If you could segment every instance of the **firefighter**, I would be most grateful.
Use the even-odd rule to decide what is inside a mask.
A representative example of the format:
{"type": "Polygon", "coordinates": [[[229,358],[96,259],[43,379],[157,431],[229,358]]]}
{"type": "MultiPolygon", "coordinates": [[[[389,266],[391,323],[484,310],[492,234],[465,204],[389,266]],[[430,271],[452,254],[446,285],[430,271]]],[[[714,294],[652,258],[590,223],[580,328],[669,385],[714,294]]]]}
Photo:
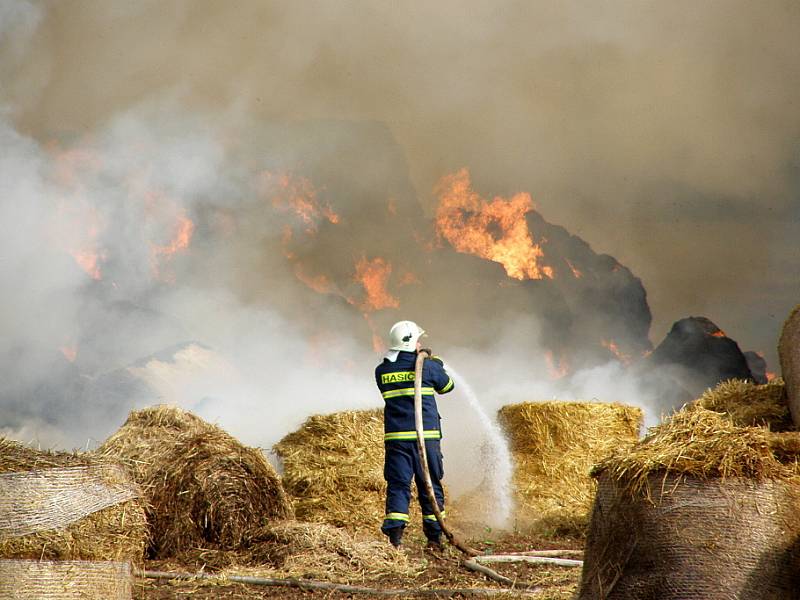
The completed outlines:
{"type": "MultiPolygon", "coordinates": [[[[385,451],[384,476],[387,482],[386,513],[381,529],[393,546],[400,549],[404,529],[408,522],[408,510],[411,498],[411,479],[416,481],[423,518],[423,530],[430,548],[441,548],[441,527],[436,519],[430,499],[426,493],[416,434],[414,400],[415,361],[421,348],[420,339],[425,332],[413,321],[399,321],[389,331],[390,349],[375,370],[376,382],[385,402],[384,415],[384,437],[385,451]]],[[[421,386],[423,427],[429,471],[439,509],[444,515],[444,496],[441,480],[443,476],[443,463],[440,445],[441,432],[439,415],[434,393],[443,394],[452,391],[455,383],[445,370],[443,361],[436,356],[424,361],[421,386]]]]}

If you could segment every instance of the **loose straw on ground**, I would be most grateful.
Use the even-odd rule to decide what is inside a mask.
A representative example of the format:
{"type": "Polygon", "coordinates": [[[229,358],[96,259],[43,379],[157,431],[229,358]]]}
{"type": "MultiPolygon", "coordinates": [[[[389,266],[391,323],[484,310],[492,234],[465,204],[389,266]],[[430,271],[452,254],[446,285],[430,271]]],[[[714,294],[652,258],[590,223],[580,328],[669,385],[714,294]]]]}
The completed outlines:
{"type": "MultiPolygon", "coordinates": [[[[443,597],[466,596],[490,596],[510,593],[508,589],[500,588],[459,588],[445,589],[428,588],[386,589],[357,586],[327,582],[297,579],[264,578],[260,577],[230,575],[222,577],[204,573],[178,573],[158,571],[138,571],[137,576],[144,578],[176,581],[209,580],[219,583],[229,582],[272,587],[293,587],[305,590],[323,590],[353,594],[367,594],[381,596],[426,596],[443,597]]],[[[543,591],[540,587],[528,589],[514,589],[515,594],[526,595],[537,595],[543,591]]]]}

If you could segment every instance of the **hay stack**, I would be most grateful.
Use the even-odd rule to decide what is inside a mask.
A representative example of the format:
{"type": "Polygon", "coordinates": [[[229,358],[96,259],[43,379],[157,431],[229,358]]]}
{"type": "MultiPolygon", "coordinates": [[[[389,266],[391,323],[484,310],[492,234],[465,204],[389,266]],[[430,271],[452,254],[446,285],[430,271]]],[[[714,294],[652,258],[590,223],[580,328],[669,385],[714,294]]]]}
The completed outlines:
{"type": "Polygon", "coordinates": [[[697,401],[700,406],[709,410],[725,414],[735,426],[746,427],[757,426],[766,427],[774,431],[785,431],[793,427],[786,396],[785,384],[782,379],[778,378],[764,385],[759,385],[746,381],[733,379],[720,383],[716,388],[707,390],[697,401]]]}
{"type": "Polygon", "coordinates": [[[298,519],[361,530],[377,530],[385,513],[385,482],[383,478],[383,413],[381,409],[373,409],[312,416],[296,431],[286,436],[273,447],[283,462],[284,472],[283,481],[288,493],[292,496],[295,512],[298,519]]]}
{"type": "Polygon", "coordinates": [[[587,539],[580,600],[606,599],[611,600],[686,600],[706,598],[790,599],[796,597],[796,573],[800,565],[800,486],[796,450],[800,448],[798,433],[773,433],[762,427],[738,427],[727,417],[695,404],[674,415],[671,420],[656,428],[633,448],[613,455],[601,462],[593,472],[599,483],[587,539]]]}
{"type": "Polygon", "coordinates": [[[0,559],[0,598],[18,600],[131,600],[133,584],[131,565],[127,562],[99,561],[57,561],[0,559]]]}
{"type": "Polygon", "coordinates": [[[618,404],[571,402],[540,402],[505,406],[499,412],[499,421],[508,436],[515,464],[514,481],[517,506],[517,528],[547,534],[563,534],[580,535],[585,531],[595,487],[589,473],[592,465],[621,447],[630,447],[637,440],[642,421],[641,409],[618,404]]]}
{"type": "Polygon", "coordinates": [[[137,497],[140,492],[118,465],[84,454],[38,451],[19,443],[0,438],[0,557],[7,559],[27,559],[142,562],[146,545],[147,531],[142,500],[137,497]]]}
{"type": "Polygon", "coordinates": [[[783,325],[778,346],[778,351],[782,374],[785,381],[789,407],[794,424],[800,428],[800,305],[797,305],[792,311],[783,325]]]}
{"type": "Polygon", "coordinates": [[[149,553],[152,558],[166,558],[188,549],[198,547],[228,549],[238,549],[252,532],[271,519],[283,519],[292,517],[291,508],[279,478],[260,450],[244,446],[220,428],[176,407],[156,406],[131,413],[124,426],[97,449],[99,455],[116,458],[126,465],[135,480],[141,485],[150,504],[147,515],[152,537],[149,553]]]}
{"type": "Polygon", "coordinates": [[[424,567],[405,553],[396,551],[383,540],[379,541],[362,539],[346,530],[321,523],[306,523],[294,521],[286,521],[267,526],[255,535],[247,552],[248,562],[253,565],[266,565],[283,577],[308,577],[349,582],[375,580],[388,576],[412,576],[424,567]]]}

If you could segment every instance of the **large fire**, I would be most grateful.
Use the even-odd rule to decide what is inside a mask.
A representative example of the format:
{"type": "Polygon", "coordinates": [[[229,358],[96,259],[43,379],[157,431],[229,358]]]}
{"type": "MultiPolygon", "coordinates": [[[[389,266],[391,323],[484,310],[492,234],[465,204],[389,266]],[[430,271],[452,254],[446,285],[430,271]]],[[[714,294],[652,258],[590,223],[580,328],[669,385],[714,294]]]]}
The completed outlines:
{"type": "Polygon", "coordinates": [[[459,252],[473,254],[502,264],[508,276],[517,279],[540,279],[553,277],[552,268],[540,264],[544,254],[540,245],[533,241],[524,215],[535,208],[528,193],[518,193],[508,200],[496,196],[490,203],[481,198],[471,187],[470,175],[467,169],[462,169],[456,173],[445,176],[436,187],[439,203],[436,214],[436,229],[438,234],[445,239],[459,252]]]}
{"type": "Polygon", "coordinates": [[[390,294],[387,289],[388,280],[392,272],[392,264],[379,256],[371,260],[364,258],[360,259],[355,265],[356,271],[355,278],[363,286],[366,296],[361,306],[363,310],[368,311],[379,310],[385,308],[396,308],[400,305],[399,300],[390,294]]]}

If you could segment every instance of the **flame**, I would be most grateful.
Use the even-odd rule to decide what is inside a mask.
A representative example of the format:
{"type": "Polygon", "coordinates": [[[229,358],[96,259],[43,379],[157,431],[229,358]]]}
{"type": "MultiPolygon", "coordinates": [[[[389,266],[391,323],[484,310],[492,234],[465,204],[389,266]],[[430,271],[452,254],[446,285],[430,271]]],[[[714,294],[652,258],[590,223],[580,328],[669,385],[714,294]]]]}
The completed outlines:
{"type": "Polygon", "coordinates": [[[437,186],[437,193],[440,202],[436,214],[436,229],[439,236],[443,237],[459,252],[473,254],[502,264],[508,276],[519,280],[553,278],[552,268],[540,265],[540,260],[544,255],[540,245],[533,242],[524,215],[535,208],[528,193],[518,193],[508,200],[496,196],[491,202],[484,201],[471,187],[470,175],[467,169],[462,169],[456,173],[443,177],[437,186]]]}
{"type": "Polygon", "coordinates": [[[319,224],[324,218],[333,224],[337,224],[341,221],[339,215],[333,211],[328,203],[320,199],[317,191],[309,179],[302,177],[296,177],[289,174],[276,174],[266,171],[261,174],[260,181],[261,192],[270,197],[273,207],[282,212],[290,212],[300,219],[304,226],[306,233],[313,234],[318,230],[319,224]]]}
{"type": "Polygon", "coordinates": [[[720,338],[727,337],[725,333],[721,330],[718,330],[710,334],[712,337],[716,337],[720,338]]]}
{"type": "Polygon", "coordinates": [[[70,362],[75,362],[77,356],[78,350],[77,346],[64,346],[59,348],[59,349],[66,359],[70,362]]]}
{"type": "Polygon", "coordinates": [[[361,283],[366,294],[366,298],[361,305],[362,309],[366,311],[372,311],[387,308],[399,308],[399,300],[391,295],[386,288],[392,271],[392,264],[379,256],[369,261],[364,257],[356,263],[355,280],[361,283]]]}
{"type": "Polygon", "coordinates": [[[632,357],[628,354],[622,352],[614,340],[602,340],[601,345],[610,351],[622,364],[626,366],[630,365],[632,361],[632,357]]]}
{"type": "Polygon", "coordinates": [[[168,257],[182,251],[186,250],[190,244],[194,230],[194,223],[184,215],[180,215],[175,228],[175,233],[172,240],[166,246],[161,246],[153,245],[152,250],[155,256],[161,256],[168,257]]]}
{"type": "Polygon", "coordinates": [[[568,374],[569,370],[568,364],[565,356],[562,354],[557,361],[555,360],[552,352],[548,350],[545,352],[545,356],[548,372],[551,379],[560,379],[564,377],[568,374]]]}
{"type": "Polygon", "coordinates": [[[57,224],[59,244],[92,279],[98,280],[102,279],[101,263],[105,261],[107,255],[99,247],[98,238],[105,228],[105,224],[97,208],[91,204],[86,194],[86,179],[97,175],[103,164],[98,154],[88,145],[64,149],[56,142],[48,143],[48,149],[53,159],[52,179],[58,190],[57,212],[55,218],[57,224]],[[69,232],[63,236],[63,231],[69,232]]]}
{"type": "Polygon", "coordinates": [[[323,274],[319,275],[309,275],[301,263],[295,263],[294,268],[294,273],[297,278],[311,289],[321,294],[326,294],[333,293],[337,290],[328,277],[323,274]]]}
{"type": "Polygon", "coordinates": [[[766,377],[768,381],[773,381],[775,378],[776,380],[777,375],[776,373],[767,371],[766,373],[766,377]]]}
{"type": "Polygon", "coordinates": [[[583,274],[582,271],[575,267],[572,262],[567,259],[564,259],[571,270],[575,278],[582,278],[583,274]]]}
{"type": "Polygon", "coordinates": [[[102,274],[99,263],[104,256],[95,251],[87,250],[89,251],[72,250],[70,253],[77,264],[94,280],[102,280],[102,274]]]}
{"type": "Polygon", "coordinates": [[[161,245],[151,244],[151,261],[153,276],[157,279],[170,282],[175,280],[173,275],[163,275],[161,268],[161,264],[164,260],[168,260],[176,254],[186,251],[190,245],[194,230],[194,223],[184,214],[180,214],[177,219],[172,238],[166,245],[161,245]]]}

